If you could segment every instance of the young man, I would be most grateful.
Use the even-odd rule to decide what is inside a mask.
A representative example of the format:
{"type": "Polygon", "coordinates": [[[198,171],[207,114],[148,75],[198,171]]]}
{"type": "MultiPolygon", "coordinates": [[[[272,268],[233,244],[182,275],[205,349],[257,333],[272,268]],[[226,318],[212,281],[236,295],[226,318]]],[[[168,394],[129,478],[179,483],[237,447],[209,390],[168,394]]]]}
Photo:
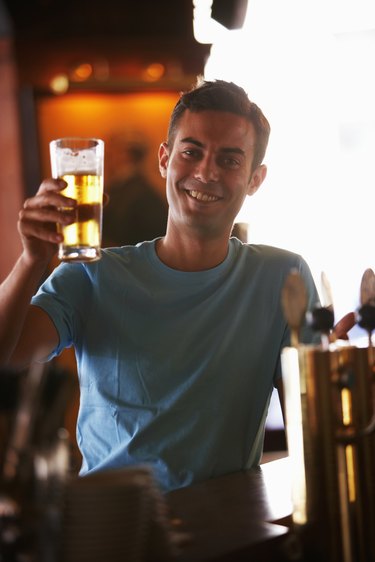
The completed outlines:
{"type": "Polygon", "coordinates": [[[293,267],[298,269],[306,282],[310,307],[319,301],[311,274],[302,257],[276,248],[246,244],[230,236],[234,221],[246,196],[254,194],[267,176],[263,161],[270,129],[266,118],[240,87],[223,81],[204,82],[181,97],[173,112],[167,139],[159,149],[160,174],[165,178],[169,212],[166,235],[134,246],[104,250],[102,260],[89,264],[61,264],[33,296],[61,237],[56,232],[56,225],[72,222],[74,213],[58,210],[75,204],[60,194],[64,181],[46,179],[35,196],[25,202],[18,225],[25,250],[1,290],[1,356],[4,363],[21,366],[59,354],[64,347],[75,346],[81,394],[77,434],[83,458],[81,473],[137,464],[151,464],[162,487],[166,490],[257,465],[262,451],[265,418],[272,389],[278,378],[280,349],[288,342],[289,332],[281,307],[281,293],[286,277],[293,267]]]}

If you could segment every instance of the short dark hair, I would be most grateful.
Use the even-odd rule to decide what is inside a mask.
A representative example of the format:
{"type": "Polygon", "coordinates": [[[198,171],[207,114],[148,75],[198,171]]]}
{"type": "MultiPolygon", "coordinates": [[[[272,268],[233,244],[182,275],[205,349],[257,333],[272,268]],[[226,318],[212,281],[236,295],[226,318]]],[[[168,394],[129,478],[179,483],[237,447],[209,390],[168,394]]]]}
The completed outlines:
{"type": "Polygon", "coordinates": [[[270,131],[270,126],[268,121],[258,106],[250,100],[244,89],[234,83],[222,80],[206,81],[198,78],[197,84],[191,89],[181,93],[180,98],[174,108],[170,119],[168,133],[168,145],[173,146],[178,126],[179,121],[186,109],[192,112],[197,112],[207,110],[230,112],[243,117],[253,124],[256,135],[256,144],[252,168],[254,169],[262,163],[266,152],[270,131]]]}

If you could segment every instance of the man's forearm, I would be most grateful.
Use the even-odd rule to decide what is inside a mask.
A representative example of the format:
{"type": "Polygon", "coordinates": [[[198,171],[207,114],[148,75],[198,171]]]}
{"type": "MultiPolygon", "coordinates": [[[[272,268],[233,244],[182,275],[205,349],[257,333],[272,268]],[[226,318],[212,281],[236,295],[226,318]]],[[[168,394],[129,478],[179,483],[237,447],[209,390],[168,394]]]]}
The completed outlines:
{"type": "Polygon", "coordinates": [[[41,279],[47,268],[46,264],[41,262],[33,263],[28,263],[24,256],[25,255],[21,255],[10,274],[0,286],[0,365],[4,366],[7,365],[16,347],[21,335],[27,313],[29,309],[30,302],[38,287],[41,279]]]}

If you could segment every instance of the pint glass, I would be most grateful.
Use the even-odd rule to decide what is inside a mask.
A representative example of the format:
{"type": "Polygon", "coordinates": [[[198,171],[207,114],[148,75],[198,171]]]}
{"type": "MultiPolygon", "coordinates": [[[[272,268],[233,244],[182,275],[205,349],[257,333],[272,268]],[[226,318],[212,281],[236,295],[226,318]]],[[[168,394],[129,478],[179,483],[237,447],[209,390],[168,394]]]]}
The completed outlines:
{"type": "Polygon", "coordinates": [[[58,257],[62,260],[72,262],[88,262],[100,259],[101,253],[102,204],[103,198],[104,143],[101,139],[88,138],[64,138],[51,141],[50,146],[51,167],[53,178],[62,178],[69,185],[60,193],[77,201],[75,222],[66,226],[58,225],[58,229],[62,234],[64,238],[59,247],[58,257]]]}

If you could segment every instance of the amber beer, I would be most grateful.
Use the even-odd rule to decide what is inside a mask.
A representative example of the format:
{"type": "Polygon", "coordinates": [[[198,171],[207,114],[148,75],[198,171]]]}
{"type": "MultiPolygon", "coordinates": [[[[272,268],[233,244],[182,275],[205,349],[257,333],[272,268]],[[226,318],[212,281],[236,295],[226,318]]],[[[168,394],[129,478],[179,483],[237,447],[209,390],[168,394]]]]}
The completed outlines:
{"type": "Polygon", "coordinates": [[[62,192],[62,194],[73,199],[77,200],[76,215],[76,221],[66,226],[60,226],[59,231],[64,235],[64,240],[59,251],[59,258],[67,260],[76,260],[80,254],[81,261],[84,254],[87,261],[92,261],[100,257],[101,233],[102,209],[103,178],[100,175],[84,174],[68,174],[61,177],[69,184],[62,192]]]}
{"type": "Polygon", "coordinates": [[[60,193],[77,201],[75,222],[66,226],[58,225],[58,231],[62,233],[64,238],[59,247],[58,257],[63,261],[78,262],[85,262],[98,260],[101,256],[101,237],[102,215],[104,142],[100,139],[67,138],[55,140],[50,143],[52,173],[54,177],[64,179],[69,185],[60,193]]]}

